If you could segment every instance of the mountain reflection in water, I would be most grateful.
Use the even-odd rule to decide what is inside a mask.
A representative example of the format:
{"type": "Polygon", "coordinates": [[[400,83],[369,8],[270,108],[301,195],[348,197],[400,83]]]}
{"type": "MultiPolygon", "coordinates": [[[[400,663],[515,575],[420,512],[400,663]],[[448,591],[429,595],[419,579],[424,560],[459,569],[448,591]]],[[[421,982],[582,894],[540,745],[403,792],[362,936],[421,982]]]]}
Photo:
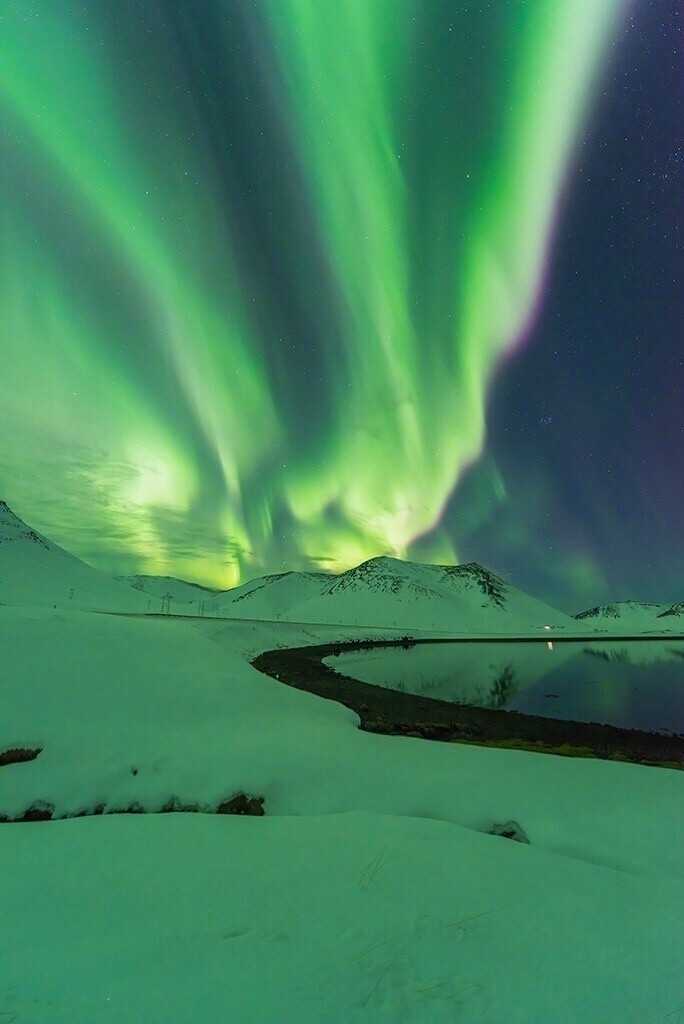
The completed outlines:
{"type": "Polygon", "coordinates": [[[491,708],[504,708],[547,717],[606,723],[622,727],[684,734],[684,641],[650,640],[631,642],[531,642],[418,644],[410,647],[386,647],[346,653],[325,659],[329,666],[347,676],[392,689],[453,702],[491,708]]]}

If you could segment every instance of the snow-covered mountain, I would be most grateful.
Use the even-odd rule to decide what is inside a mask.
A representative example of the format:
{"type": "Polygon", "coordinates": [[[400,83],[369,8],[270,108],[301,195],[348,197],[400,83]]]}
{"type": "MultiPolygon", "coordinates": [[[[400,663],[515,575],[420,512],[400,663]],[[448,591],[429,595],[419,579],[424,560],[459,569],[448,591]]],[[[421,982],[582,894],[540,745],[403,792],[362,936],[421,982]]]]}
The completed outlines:
{"type": "Polygon", "coordinates": [[[88,609],[142,611],[147,607],[147,601],[128,586],[109,577],[88,565],[25,524],[4,501],[0,501],[0,604],[66,607],[88,609]]]}
{"type": "Polygon", "coordinates": [[[218,595],[206,604],[223,616],[262,619],[279,619],[296,622],[325,623],[463,632],[510,633],[542,629],[545,625],[577,632],[577,623],[571,618],[509,585],[489,571],[474,563],[456,566],[423,565],[383,556],[371,559],[338,575],[293,572],[259,579],[218,595]]]}
{"type": "Polygon", "coordinates": [[[636,633],[649,632],[684,632],[684,602],[672,605],[629,601],[623,601],[596,607],[577,614],[574,618],[588,627],[605,632],[632,632],[636,633]]]}
{"type": "Polygon", "coordinates": [[[680,624],[684,625],[684,602],[679,602],[670,606],[658,616],[658,619],[669,619],[670,617],[679,618],[680,624]]]}
{"type": "MultiPolygon", "coordinates": [[[[205,600],[218,594],[220,591],[174,577],[139,574],[139,575],[122,576],[116,577],[117,580],[148,596],[155,602],[160,601],[170,596],[173,602],[185,604],[205,600]]],[[[155,603],[154,610],[158,610],[155,603]]]]}
{"type": "Polygon", "coordinates": [[[140,575],[112,578],[96,570],[28,526],[0,500],[0,603],[138,612],[166,610],[179,613],[216,615],[232,618],[373,627],[465,633],[523,634],[549,627],[566,632],[633,633],[684,633],[684,604],[648,604],[618,601],[570,617],[517,589],[477,563],[449,566],[413,563],[384,556],[373,558],[337,575],[319,572],[288,572],[255,579],[228,591],[217,591],[172,577],[140,575]],[[172,604],[162,610],[161,601],[170,595],[172,604]]]}
{"type": "Polygon", "coordinates": [[[252,580],[241,586],[218,595],[211,604],[231,608],[227,613],[238,617],[267,619],[288,618],[288,611],[324,591],[336,577],[323,573],[290,571],[285,573],[269,575],[252,580]]]}
{"type": "Polygon", "coordinates": [[[443,566],[424,565],[378,556],[338,575],[312,572],[288,572],[256,579],[230,591],[218,592],[173,577],[141,575],[112,579],[78,559],[24,523],[4,502],[0,502],[0,603],[16,605],[35,605],[139,612],[158,611],[157,602],[171,595],[173,611],[196,614],[202,601],[204,612],[235,618],[452,631],[457,632],[526,632],[546,625],[572,630],[575,620],[522,593],[479,565],[443,566]]]}

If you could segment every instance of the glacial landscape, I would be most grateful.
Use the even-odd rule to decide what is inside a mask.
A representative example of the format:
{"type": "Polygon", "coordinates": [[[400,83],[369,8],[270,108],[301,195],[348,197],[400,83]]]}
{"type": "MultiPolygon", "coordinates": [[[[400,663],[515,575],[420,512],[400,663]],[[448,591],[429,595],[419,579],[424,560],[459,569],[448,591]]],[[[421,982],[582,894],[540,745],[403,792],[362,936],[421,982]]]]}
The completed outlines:
{"type": "Polygon", "coordinates": [[[0,1024],[684,1024],[684,480],[682,0],[0,0],[0,1024]]]}
{"type": "MultiPolygon", "coordinates": [[[[586,634],[587,620],[561,615],[477,566],[421,566],[380,558],[338,576],[287,574],[210,596],[174,579],[116,582],[78,560],[26,525],[4,502],[0,507],[0,817],[0,914],[10,939],[0,969],[0,1013],[13,1022],[95,1023],[246,1020],[501,1021],[528,1023],[531,1003],[540,1021],[646,1022],[675,1019],[680,1001],[684,773],[673,768],[368,732],[351,709],[266,676],[250,665],[259,653],[319,644],[397,640],[395,645],[346,655],[382,666],[423,649],[430,659],[440,645],[401,646],[434,630],[531,637],[545,648],[555,637],[586,634]],[[172,614],[147,607],[172,595],[172,614]],[[413,609],[422,628],[405,635],[413,609]]],[[[639,623],[648,640],[612,641],[615,665],[629,664],[620,651],[681,650],[676,616],[649,609],[625,622],[632,634],[639,623]]],[[[481,661],[467,651],[453,673],[467,701],[487,684],[481,661]]],[[[589,620],[599,639],[618,619],[596,613],[589,620]]]]}

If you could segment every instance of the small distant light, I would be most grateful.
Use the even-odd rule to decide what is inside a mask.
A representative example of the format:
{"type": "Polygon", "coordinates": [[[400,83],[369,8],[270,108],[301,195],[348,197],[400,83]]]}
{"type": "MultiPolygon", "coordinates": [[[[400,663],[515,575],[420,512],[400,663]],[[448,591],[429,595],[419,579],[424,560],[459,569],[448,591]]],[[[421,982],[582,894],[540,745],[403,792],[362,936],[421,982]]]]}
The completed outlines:
{"type": "Polygon", "coordinates": [[[549,630],[553,627],[550,625],[544,625],[543,629],[544,628],[545,630],[549,630]]]}
{"type": "Polygon", "coordinates": [[[553,651],[553,644],[551,641],[547,641],[547,648],[551,651],[553,651]]]}

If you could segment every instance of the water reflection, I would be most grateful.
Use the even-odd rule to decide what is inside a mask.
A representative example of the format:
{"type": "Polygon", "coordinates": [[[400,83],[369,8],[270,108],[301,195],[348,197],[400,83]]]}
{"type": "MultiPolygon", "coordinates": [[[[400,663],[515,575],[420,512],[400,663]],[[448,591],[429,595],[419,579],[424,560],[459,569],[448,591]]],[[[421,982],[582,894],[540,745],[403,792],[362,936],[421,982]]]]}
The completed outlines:
{"type": "Polygon", "coordinates": [[[405,692],[489,708],[503,708],[564,719],[603,722],[623,727],[684,734],[684,641],[651,640],[633,642],[477,643],[419,644],[411,647],[381,648],[352,652],[326,659],[328,665],[353,678],[405,692]]]}

